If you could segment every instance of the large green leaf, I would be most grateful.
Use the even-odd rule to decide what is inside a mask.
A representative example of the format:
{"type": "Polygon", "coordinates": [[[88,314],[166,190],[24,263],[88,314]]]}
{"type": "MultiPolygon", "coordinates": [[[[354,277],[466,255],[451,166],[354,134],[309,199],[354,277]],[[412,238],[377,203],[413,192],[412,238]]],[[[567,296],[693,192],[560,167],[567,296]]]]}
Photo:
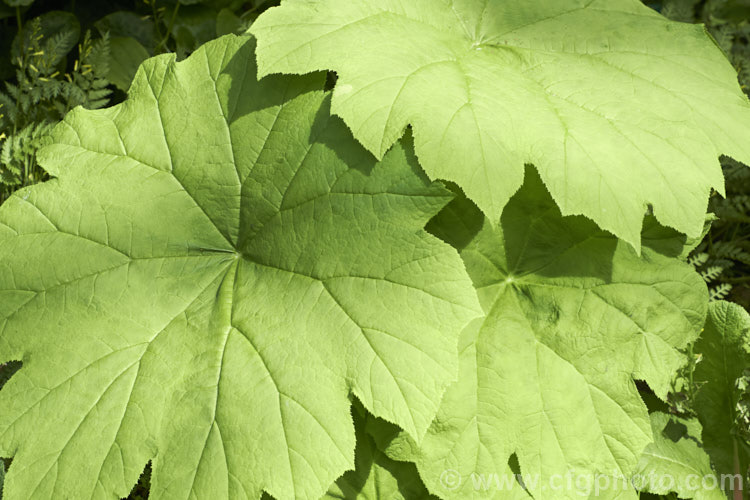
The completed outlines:
{"type": "Polygon", "coordinates": [[[330,117],[322,75],[255,81],[254,42],[230,35],[203,47],[182,64],[165,55],[146,61],[137,74],[126,103],[103,111],[76,110],[54,131],[55,144],[42,152],[42,163],[57,179],[18,193],[0,208],[0,359],[24,359],[23,367],[0,392],[0,456],[15,455],[6,483],[8,499],[125,497],[148,460],[153,460],[152,498],[259,498],[263,489],[278,499],[319,497],[354,461],[354,436],[349,397],[354,394],[371,413],[396,423],[418,438],[425,433],[447,385],[455,378],[457,333],[480,309],[457,252],[423,230],[423,225],[451,198],[443,186],[429,185],[419,171],[407,140],[378,163],[355,142],[339,119],[330,117]]]}
{"type": "Polygon", "coordinates": [[[697,419],[683,419],[659,412],[650,414],[650,420],[655,441],[647,446],[640,457],[634,479],[638,481],[644,491],[665,495],[674,492],[684,499],[709,500],[727,500],[720,488],[720,482],[712,470],[708,456],[701,446],[701,426],[697,419]]]}
{"type": "Polygon", "coordinates": [[[750,316],[741,306],[728,302],[720,301],[711,304],[705,328],[694,348],[695,352],[700,354],[702,359],[695,369],[694,380],[699,388],[694,405],[703,428],[703,444],[711,459],[718,473],[727,475],[742,474],[746,479],[750,460],[750,450],[737,433],[737,404],[739,395],[736,386],[737,379],[742,376],[744,370],[750,367],[750,354],[747,349],[750,332],[750,316]]]}
{"type": "MultiPolygon", "coordinates": [[[[459,248],[486,314],[464,330],[459,346],[460,365],[458,382],[449,388],[435,421],[419,447],[409,438],[396,439],[388,449],[393,458],[414,460],[429,490],[445,498],[503,498],[493,474],[508,477],[510,456],[515,453],[528,489],[535,498],[578,498],[584,478],[602,474],[623,480],[631,475],[642,450],[653,439],[646,408],[639,395],[633,379],[645,380],[661,398],[666,397],[672,377],[685,358],[677,351],[697,336],[705,318],[707,291],[700,277],[689,265],[645,246],[640,258],[630,246],[605,233],[583,217],[562,217],[533,169],[529,169],[525,186],[509,203],[496,230],[466,198],[454,201],[427,227],[459,248]],[[583,478],[570,489],[556,480],[571,473],[583,478]],[[445,470],[459,478],[445,487],[445,470]],[[476,487],[488,481],[489,487],[476,487]]],[[[679,243],[677,233],[661,228],[679,243]]],[[[671,250],[680,253],[679,244],[671,250]]]]}
{"type": "Polygon", "coordinates": [[[523,180],[525,163],[534,164],[564,214],[582,214],[639,248],[641,221],[649,203],[662,223],[694,237],[700,234],[710,188],[724,188],[718,158],[721,152],[750,163],[750,107],[738,84],[735,71],[702,26],[671,22],[635,0],[294,0],[289,0],[262,15],[250,30],[257,36],[260,73],[305,73],[325,68],[338,73],[332,110],[344,118],[358,140],[381,157],[410,123],[414,128],[417,154],[429,177],[455,181],[494,222],[523,180]]]}

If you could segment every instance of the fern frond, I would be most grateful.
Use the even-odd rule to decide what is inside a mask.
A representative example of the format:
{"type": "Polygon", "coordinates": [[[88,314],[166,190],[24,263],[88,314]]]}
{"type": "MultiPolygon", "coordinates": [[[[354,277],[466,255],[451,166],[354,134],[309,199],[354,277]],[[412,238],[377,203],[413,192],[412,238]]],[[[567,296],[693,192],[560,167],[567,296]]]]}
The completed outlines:
{"type": "Polygon", "coordinates": [[[726,298],[733,288],[731,284],[727,283],[722,283],[718,285],[709,289],[709,301],[712,302],[722,300],[726,298]]]}
{"type": "Polygon", "coordinates": [[[726,267],[715,265],[717,266],[712,266],[708,267],[700,272],[701,277],[703,278],[705,282],[709,283],[715,280],[722,274],[726,267]]]}
{"type": "Polygon", "coordinates": [[[730,54],[731,53],[735,38],[735,30],[731,26],[725,25],[723,25],[714,30],[713,30],[712,34],[720,47],[721,47],[726,54],[730,54]]]}
{"type": "Polygon", "coordinates": [[[717,257],[721,259],[731,259],[729,260],[740,262],[747,265],[750,265],[750,252],[745,251],[737,241],[727,240],[729,241],[720,241],[715,243],[713,248],[717,257]]]}
{"type": "Polygon", "coordinates": [[[704,252],[699,252],[701,253],[696,253],[690,256],[687,261],[693,267],[697,268],[707,263],[709,258],[709,254],[704,252]]]}
{"type": "Polygon", "coordinates": [[[51,122],[31,124],[5,139],[0,150],[0,182],[10,186],[22,185],[27,181],[26,177],[30,175],[36,175],[36,152],[47,143],[47,137],[53,126],[51,122]]]}

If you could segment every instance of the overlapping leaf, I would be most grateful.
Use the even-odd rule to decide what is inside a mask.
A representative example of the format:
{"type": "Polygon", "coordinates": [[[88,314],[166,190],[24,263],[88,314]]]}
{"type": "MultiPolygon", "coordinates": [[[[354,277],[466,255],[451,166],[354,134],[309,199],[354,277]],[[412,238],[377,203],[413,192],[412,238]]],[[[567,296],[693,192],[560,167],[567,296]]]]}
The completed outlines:
{"type": "MultiPolygon", "coordinates": [[[[528,170],[526,184],[508,205],[496,230],[466,198],[453,202],[427,227],[459,248],[486,314],[463,331],[459,349],[461,359],[458,382],[449,388],[435,421],[419,447],[408,439],[395,439],[388,449],[393,458],[414,460],[429,490],[445,498],[507,498],[504,479],[510,474],[509,459],[515,453],[523,476],[534,479],[525,483],[534,498],[578,498],[584,479],[606,474],[613,479],[630,477],[645,446],[653,440],[648,415],[632,379],[645,380],[663,399],[668,391],[671,377],[684,360],[678,350],[696,337],[704,321],[708,293],[698,274],[681,261],[644,246],[642,258],[628,245],[605,233],[583,217],[562,217],[533,169],[528,170]],[[459,489],[440,481],[446,470],[460,478],[459,489]],[[584,478],[569,489],[561,478],[571,474],[584,478]]],[[[656,237],[657,227],[650,221],[650,238],[676,255],[682,252],[679,234],[661,227],[662,237],[656,237]],[[675,245],[664,244],[671,237],[675,245]]],[[[635,491],[611,491],[613,497],[635,495],[635,491]]]]}
{"type": "Polygon", "coordinates": [[[0,208],[0,359],[23,359],[25,365],[0,392],[0,456],[15,456],[6,481],[7,499],[125,497],[148,459],[153,459],[152,498],[260,498],[263,489],[278,499],[319,497],[354,461],[354,431],[349,410],[352,393],[373,413],[394,422],[416,437],[425,433],[447,384],[455,378],[457,332],[477,313],[476,296],[456,251],[421,229],[450,198],[450,193],[421,177],[408,140],[396,146],[379,164],[355,142],[339,119],[330,117],[321,75],[256,82],[252,40],[230,36],[208,44],[179,65],[169,55],[148,60],[139,70],[126,103],[100,112],[76,110],[55,130],[55,144],[42,153],[43,164],[57,179],[18,193],[0,208]]]}
{"type": "Polygon", "coordinates": [[[375,430],[368,423],[374,419],[363,410],[359,405],[355,405],[354,417],[357,439],[356,462],[356,469],[348,472],[338,480],[329,490],[323,500],[436,500],[426,490],[424,485],[420,479],[413,463],[396,462],[387,457],[377,446],[374,438],[367,433],[375,430]]]}
{"type": "Polygon", "coordinates": [[[726,496],[721,492],[719,480],[712,469],[709,458],[701,445],[701,426],[697,419],[685,419],[658,412],[650,414],[650,419],[655,442],[648,445],[640,457],[633,481],[641,490],[663,495],[674,492],[684,499],[709,500],[725,500],[726,496]]]}
{"type": "Polygon", "coordinates": [[[724,188],[717,156],[722,153],[750,163],[750,105],[737,84],[736,73],[702,26],[682,24],[667,20],[635,0],[317,0],[287,0],[279,7],[265,12],[250,30],[259,38],[259,73],[303,73],[324,69],[335,70],[339,76],[333,99],[333,111],[344,118],[358,140],[381,157],[410,123],[414,129],[417,154],[429,177],[455,181],[494,222],[523,180],[525,162],[534,164],[564,214],[583,214],[638,248],[641,224],[648,203],[662,223],[694,237],[700,234],[710,187],[724,188]]]}

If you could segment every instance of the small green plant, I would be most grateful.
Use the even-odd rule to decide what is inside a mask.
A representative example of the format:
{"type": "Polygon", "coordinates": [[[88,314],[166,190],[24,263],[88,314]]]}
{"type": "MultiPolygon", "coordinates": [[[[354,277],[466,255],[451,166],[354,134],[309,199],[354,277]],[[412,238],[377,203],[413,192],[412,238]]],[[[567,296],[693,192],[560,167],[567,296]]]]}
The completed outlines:
{"type": "MultiPolygon", "coordinates": [[[[48,176],[36,161],[36,153],[46,142],[47,134],[70,110],[80,105],[87,109],[99,109],[122,96],[112,94],[113,87],[127,90],[139,64],[150,55],[174,52],[180,60],[206,42],[221,34],[243,32],[258,14],[276,2],[272,0],[222,0],[198,2],[193,1],[137,0],[133,11],[112,11],[89,26],[102,35],[96,40],[88,28],[79,42],[81,30],[79,22],[72,12],[51,11],[25,22],[22,7],[33,2],[13,2],[7,17],[15,18],[17,31],[9,58],[13,68],[13,78],[4,82],[0,92],[0,203],[17,189],[45,180],[48,176]]],[[[79,12],[98,7],[97,2],[81,1],[70,10],[79,12]]]]}
{"type": "Polygon", "coordinates": [[[52,126],[60,121],[71,109],[81,106],[91,110],[106,106],[111,91],[108,87],[109,83],[105,77],[108,71],[109,47],[108,36],[94,41],[88,31],[78,43],[79,30],[75,18],[64,13],[53,12],[32,20],[25,25],[19,25],[19,33],[13,45],[12,61],[15,67],[15,81],[6,81],[4,91],[0,91],[0,202],[4,200],[16,189],[45,180],[47,175],[36,160],[36,153],[46,142],[46,137],[52,126]],[[70,71],[66,70],[68,53],[78,44],[77,56],[70,71]]]}

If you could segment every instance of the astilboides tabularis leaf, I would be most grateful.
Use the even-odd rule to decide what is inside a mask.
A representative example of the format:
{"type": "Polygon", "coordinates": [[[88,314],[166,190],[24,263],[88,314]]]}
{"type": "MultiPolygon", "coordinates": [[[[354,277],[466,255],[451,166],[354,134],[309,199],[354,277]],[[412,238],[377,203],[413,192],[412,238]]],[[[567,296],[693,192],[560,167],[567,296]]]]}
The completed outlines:
{"type": "Polygon", "coordinates": [[[24,365],[0,393],[0,455],[14,457],[6,479],[7,499],[126,497],[146,463],[152,460],[151,498],[259,498],[264,490],[277,499],[320,497],[343,471],[354,468],[355,435],[349,399],[355,395],[369,411],[404,428],[417,440],[428,430],[445,389],[456,376],[458,331],[481,310],[456,251],[423,230],[424,224],[452,198],[450,192],[421,175],[407,138],[378,162],[354,141],[342,122],[329,114],[329,95],[323,91],[324,75],[256,80],[252,39],[229,36],[207,44],[183,63],[168,54],[144,62],[123,105],[99,111],[74,110],[54,131],[53,144],[41,153],[41,163],[56,179],[18,192],[0,208],[0,359],[23,359],[24,365]]]}
{"type": "Polygon", "coordinates": [[[581,216],[562,217],[535,170],[528,168],[524,187],[512,198],[498,224],[492,224],[470,200],[461,197],[450,203],[427,228],[459,249],[486,315],[467,326],[459,345],[460,365],[458,381],[449,388],[437,415],[421,444],[402,434],[386,447],[391,458],[414,461],[429,490],[444,499],[527,498],[512,476],[512,457],[516,458],[527,490],[534,498],[577,498],[590,494],[597,478],[608,485],[601,498],[638,498],[630,481],[644,448],[654,440],[647,410],[634,382],[643,379],[662,399],[666,398],[674,372],[687,361],[681,351],[699,335],[706,313],[708,294],[702,279],[689,265],[677,258],[689,244],[684,236],[647,218],[642,254],[581,216]],[[446,470],[452,475],[446,483],[446,470]]]}
{"type": "Polygon", "coordinates": [[[694,237],[701,234],[710,188],[724,189],[718,158],[723,153],[750,164],[750,104],[738,85],[736,72],[703,26],[671,22],[637,0],[284,0],[280,6],[266,11],[250,29],[257,36],[260,75],[333,70],[339,75],[331,107],[350,126],[355,137],[380,158],[411,124],[418,156],[428,176],[455,182],[495,222],[524,179],[524,164],[534,164],[564,215],[581,214],[640,249],[641,223],[649,205],[660,222],[694,237]]]}
{"type": "Polygon", "coordinates": [[[702,445],[702,428],[697,418],[683,418],[657,411],[649,415],[653,432],[654,442],[648,445],[641,454],[632,483],[640,490],[661,495],[668,495],[672,492],[678,493],[680,499],[710,500],[726,500],[727,496],[722,490],[721,480],[712,469],[710,459],[702,445]]]}

